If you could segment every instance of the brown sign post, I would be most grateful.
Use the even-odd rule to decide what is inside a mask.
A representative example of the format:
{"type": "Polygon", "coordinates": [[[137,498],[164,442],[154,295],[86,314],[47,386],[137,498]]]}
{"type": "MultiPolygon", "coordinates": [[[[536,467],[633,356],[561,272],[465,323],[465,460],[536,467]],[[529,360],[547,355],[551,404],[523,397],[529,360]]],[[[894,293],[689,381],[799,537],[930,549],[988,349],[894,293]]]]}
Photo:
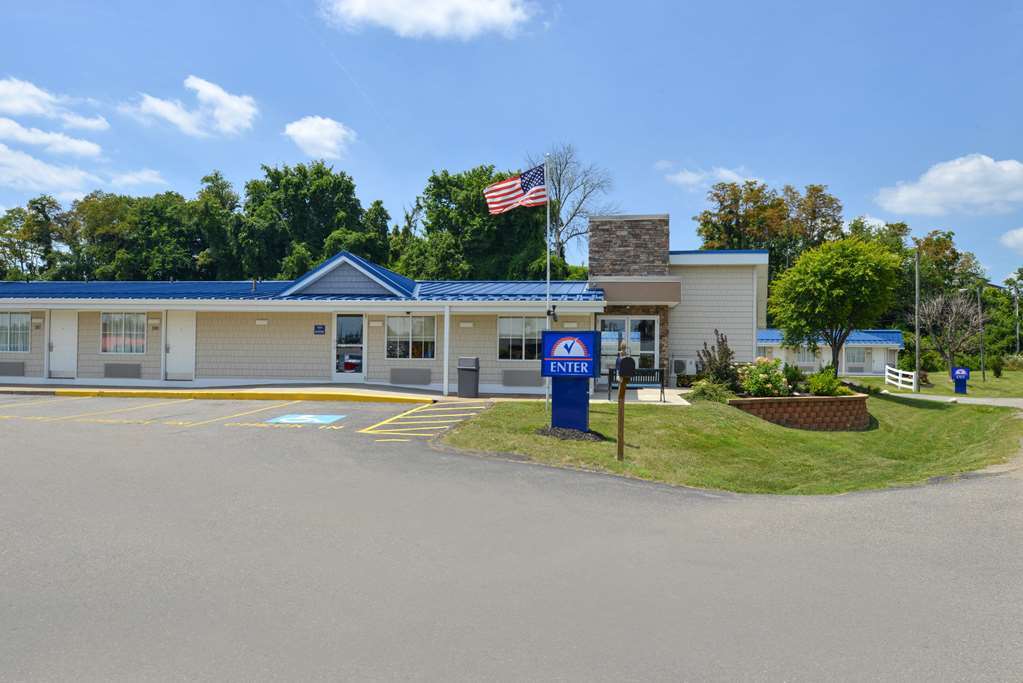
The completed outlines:
{"type": "Polygon", "coordinates": [[[630,357],[626,356],[619,358],[617,364],[618,366],[617,371],[619,383],[618,400],[617,448],[617,461],[624,461],[624,422],[625,402],[628,380],[634,375],[635,369],[635,360],[630,357]]]}

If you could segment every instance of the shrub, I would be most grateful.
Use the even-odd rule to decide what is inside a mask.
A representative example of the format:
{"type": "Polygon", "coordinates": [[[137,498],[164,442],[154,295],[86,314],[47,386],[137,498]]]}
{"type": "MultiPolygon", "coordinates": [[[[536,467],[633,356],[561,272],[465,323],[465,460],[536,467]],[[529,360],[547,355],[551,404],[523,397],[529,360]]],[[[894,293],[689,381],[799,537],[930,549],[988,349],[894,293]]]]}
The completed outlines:
{"type": "Polygon", "coordinates": [[[705,341],[702,350],[698,351],[700,374],[712,383],[725,385],[729,390],[734,390],[738,385],[738,372],[734,363],[734,354],[729,345],[727,336],[714,329],[715,345],[710,347],[705,341]]]}
{"type": "Polygon", "coordinates": [[[691,387],[695,380],[694,376],[684,373],[676,373],[676,386],[679,388],[684,388],[691,387]]]}
{"type": "Polygon", "coordinates": [[[833,367],[829,366],[811,375],[810,375],[807,381],[810,392],[816,396],[837,396],[850,395],[854,393],[839,380],[833,367]]]}
{"type": "Polygon", "coordinates": [[[783,369],[784,376],[789,386],[792,391],[798,391],[804,386],[806,379],[805,373],[796,365],[785,365],[783,369]]]}
{"type": "MultiPolygon", "coordinates": [[[[921,352],[921,370],[924,372],[938,372],[944,370],[944,362],[940,355],[936,351],[930,350],[926,350],[921,352]]],[[[898,369],[905,371],[915,371],[915,354],[911,353],[902,353],[897,364],[898,369]]]]}
{"type": "Polygon", "coordinates": [[[702,400],[713,401],[721,403],[727,403],[728,399],[733,398],[734,394],[727,386],[706,380],[700,380],[693,383],[692,387],[692,391],[685,397],[692,400],[702,400]]]}
{"type": "Polygon", "coordinates": [[[990,365],[992,372],[996,378],[1001,378],[1005,367],[1005,361],[1003,356],[999,355],[995,355],[991,360],[990,365]]]}
{"type": "Polygon", "coordinates": [[[744,392],[754,397],[787,396],[790,392],[789,385],[781,369],[781,359],[774,359],[758,358],[755,362],[739,369],[739,375],[740,385],[744,392]]]}
{"type": "Polygon", "coordinates": [[[1004,357],[1004,370],[1017,371],[1023,370],[1023,354],[1019,355],[1009,355],[1004,357]]]}

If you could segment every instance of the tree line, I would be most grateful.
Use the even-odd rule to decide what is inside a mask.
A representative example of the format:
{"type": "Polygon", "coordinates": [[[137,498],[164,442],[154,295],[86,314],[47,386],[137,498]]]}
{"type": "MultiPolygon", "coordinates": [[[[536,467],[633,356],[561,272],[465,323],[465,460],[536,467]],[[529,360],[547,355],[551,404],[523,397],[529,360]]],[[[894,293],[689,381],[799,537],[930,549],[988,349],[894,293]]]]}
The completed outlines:
{"type": "MultiPolygon", "coordinates": [[[[717,183],[707,193],[709,207],[694,217],[703,248],[766,249],[770,252],[769,290],[776,290],[781,281],[803,255],[829,244],[837,247],[826,251],[838,255],[851,248],[836,245],[849,240],[863,243],[873,258],[895,266],[893,277],[884,280],[883,306],[878,307],[875,300],[865,301],[849,317],[881,327],[895,327],[910,333],[914,325],[916,256],[919,251],[924,341],[922,345],[925,368],[934,371],[955,361],[979,368],[979,352],[982,332],[986,353],[992,360],[1016,352],[1016,297],[1023,293],[1023,267],[1001,285],[989,282],[976,255],[957,246],[953,230],[934,229],[914,238],[906,222],[878,222],[859,217],[846,222],[841,201],[823,185],[809,184],[802,191],[789,185],[777,190],[762,182],[751,180],[740,183],[717,183]],[[954,319],[957,330],[948,329],[954,319]],[[954,344],[941,340],[955,338],[954,344]]],[[[901,363],[909,370],[914,353],[912,335],[906,335],[907,350],[901,363]]],[[[809,288],[807,279],[799,280],[793,274],[785,284],[789,289],[809,288]]],[[[828,265],[818,271],[836,273],[839,268],[828,265]]],[[[792,291],[788,299],[797,303],[800,292],[792,291]]]]}
{"type": "MultiPolygon", "coordinates": [[[[50,195],[41,195],[0,215],[0,277],[5,279],[88,280],[166,280],[288,279],[297,277],[332,255],[344,249],[417,279],[530,279],[543,277],[546,269],[544,211],[514,211],[493,217],[488,213],[483,194],[485,186],[513,175],[488,164],[460,172],[436,171],[429,176],[422,192],[396,223],[379,199],[364,205],[357,196],[355,181],[346,173],[318,161],[307,164],[262,167],[262,176],[245,182],[241,194],[217,170],[203,177],[194,199],[171,191],[141,197],[96,190],[66,207],[50,195]]],[[[585,267],[570,266],[564,258],[566,243],[578,235],[589,208],[610,184],[595,168],[583,166],[571,146],[559,146],[552,151],[551,176],[558,183],[552,208],[554,251],[551,276],[559,279],[585,278],[585,267]]]]}

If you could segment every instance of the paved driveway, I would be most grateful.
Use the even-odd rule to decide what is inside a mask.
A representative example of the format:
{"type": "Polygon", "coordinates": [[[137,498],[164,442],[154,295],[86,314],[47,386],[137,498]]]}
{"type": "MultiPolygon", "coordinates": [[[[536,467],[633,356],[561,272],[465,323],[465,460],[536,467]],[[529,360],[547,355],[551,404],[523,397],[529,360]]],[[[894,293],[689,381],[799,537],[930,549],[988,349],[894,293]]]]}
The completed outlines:
{"type": "MultiPolygon", "coordinates": [[[[193,410],[229,416],[264,404],[145,407],[129,401],[90,408],[82,400],[78,414],[124,406],[95,420],[0,419],[0,678],[7,680],[386,680],[1017,680],[1023,666],[1023,478],[1017,472],[907,490],[818,498],[781,498],[704,493],[525,464],[436,452],[425,438],[359,432],[404,410],[363,404],[280,407],[229,421],[258,423],[285,414],[342,414],[341,429],[226,426],[226,420],[195,426],[165,424],[161,410],[183,415],[178,422],[201,422],[193,410]]],[[[44,409],[40,405],[0,409],[4,415],[44,409]]]]}

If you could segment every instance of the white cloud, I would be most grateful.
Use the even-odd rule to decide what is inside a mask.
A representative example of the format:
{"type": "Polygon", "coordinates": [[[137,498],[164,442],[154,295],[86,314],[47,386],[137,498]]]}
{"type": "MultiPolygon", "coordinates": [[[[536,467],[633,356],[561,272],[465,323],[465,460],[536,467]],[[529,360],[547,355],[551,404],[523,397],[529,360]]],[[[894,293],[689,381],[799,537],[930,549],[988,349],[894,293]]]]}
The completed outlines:
{"type": "Polygon", "coordinates": [[[0,187],[6,187],[21,191],[34,192],[79,192],[91,184],[98,183],[99,179],[94,175],[77,167],[49,164],[21,151],[11,149],[0,142],[0,187]]]}
{"type": "Polygon", "coordinates": [[[35,128],[26,128],[12,119],[0,117],[0,140],[7,140],[29,145],[41,146],[51,153],[56,154],[68,154],[76,156],[95,157],[101,155],[101,147],[97,144],[83,139],[71,137],[62,133],[57,133],[45,131],[35,128]]]}
{"type": "Polygon", "coordinates": [[[1000,243],[1004,246],[1012,250],[1021,255],[1023,255],[1023,227],[1005,232],[999,239],[1000,243]]]}
{"type": "Polygon", "coordinates": [[[319,157],[337,159],[345,154],[349,145],[356,139],[356,132],[342,123],[329,118],[318,116],[307,116],[287,124],[284,130],[284,134],[291,138],[296,145],[306,154],[312,157],[319,157]]]}
{"type": "Polygon", "coordinates": [[[675,167],[675,162],[670,160],[665,160],[661,159],[654,162],[653,167],[656,170],[662,172],[666,172],[670,170],[675,167]]]}
{"type": "Polygon", "coordinates": [[[0,80],[0,113],[18,116],[39,116],[63,121],[64,127],[94,130],[105,130],[109,128],[109,124],[104,117],[99,115],[91,117],[80,115],[68,109],[67,105],[72,104],[72,98],[53,94],[29,82],[10,77],[0,80]]]}
{"type": "Polygon", "coordinates": [[[670,183],[691,190],[697,190],[719,182],[728,182],[741,183],[747,180],[755,179],[742,167],[734,169],[722,167],[715,167],[709,170],[691,169],[682,169],[676,172],[666,174],[665,179],[670,183]]]}
{"type": "Polygon", "coordinates": [[[143,93],[137,103],[121,105],[120,110],[146,121],[161,119],[175,126],[185,134],[196,137],[203,137],[216,133],[231,135],[250,129],[259,110],[252,96],[231,94],[218,85],[190,74],[184,81],[185,87],[195,92],[198,103],[197,107],[190,109],[179,101],[160,98],[143,93]]]}
{"type": "Polygon", "coordinates": [[[1023,162],[1011,159],[997,161],[984,154],[972,154],[932,165],[918,180],[898,182],[894,187],[881,188],[876,197],[876,202],[886,210],[897,213],[929,215],[943,215],[950,212],[977,213],[999,213],[1009,211],[1015,206],[1023,204],[1023,162]]]}
{"type": "Polygon", "coordinates": [[[118,174],[113,176],[110,181],[110,184],[115,187],[129,187],[141,185],[167,185],[168,183],[162,176],[159,171],[151,169],[140,169],[140,170],[118,174]]]}
{"type": "Polygon", "coordinates": [[[352,29],[368,24],[386,28],[403,37],[459,38],[466,40],[491,31],[510,35],[533,15],[533,7],[525,0],[321,0],[322,13],[331,21],[352,29]]]}
{"type": "Polygon", "coordinates": [[[83,116],[70,112],[66,112],[62,116],[64,128],[73,129],[78,129],[96,131],[101,131],[109,129],[110,125],[104,116],[98,115],[91,117],[83,116]]]}

